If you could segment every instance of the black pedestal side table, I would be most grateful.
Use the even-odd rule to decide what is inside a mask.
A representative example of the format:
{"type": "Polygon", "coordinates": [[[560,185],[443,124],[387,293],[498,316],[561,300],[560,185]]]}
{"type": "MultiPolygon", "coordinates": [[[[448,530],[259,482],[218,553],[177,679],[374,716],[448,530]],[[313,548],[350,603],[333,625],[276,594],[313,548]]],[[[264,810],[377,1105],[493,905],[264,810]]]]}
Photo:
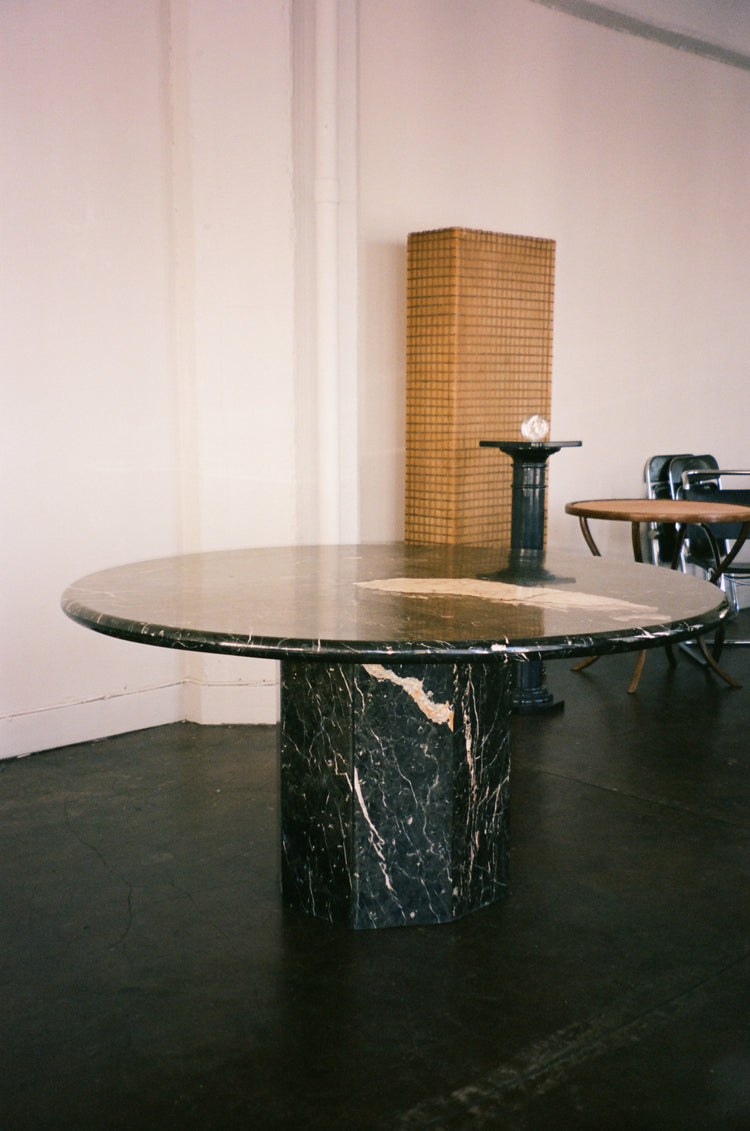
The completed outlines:
{"type": "MultiPolygon", "coordinates": [[[[511,557],[516,567],[527,566],[532,578],[544,553],[544,530],[547,462],[550,456],[565,447],[580,447],[583,441],[502,441],[482,440],[479,447],[496,447],[513,459],[511,527],[511,557]]],[[[554,697],[545,684],[545,674],[542,662],[535,660],[514,665],[513,686],[513,710],[520,715],[563,709],[564,701],[554,697]]]]}

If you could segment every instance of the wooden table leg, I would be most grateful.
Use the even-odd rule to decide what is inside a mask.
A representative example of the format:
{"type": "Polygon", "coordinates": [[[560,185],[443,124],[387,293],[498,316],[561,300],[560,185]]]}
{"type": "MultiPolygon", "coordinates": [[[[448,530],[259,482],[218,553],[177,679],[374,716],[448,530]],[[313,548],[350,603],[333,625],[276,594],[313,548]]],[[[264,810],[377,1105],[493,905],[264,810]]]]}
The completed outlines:
{"type": "MultiPolygon", "coordinates": [[[[634,672],[628,687],[628,693],[634,693],[637,689],[645,662],[646,655],[645,650],[638,653],[634,672]]],[[[600,552],[591,533],[586,517],[580,515],[579,523],[585,541],[594,556],[601,557],[600,552]]],[[[640,526],[639,522],[632,522],[631,527],[631,535],[634,557],[637,562],[642,563],[643,559],[640,538],[640,526]]],[[[596,662],[599,656],[590,656],[572,667],[572,671],[579,672],[596,662]]]]}
{"type": "Polygon", "coordinates": [[[698,645],[709,668],[713,671],[731,687],[734,689],[739,689],[743,686],[738,682],[723,669],[709,651],[702,636],[697,638],[698,645]]]}
{"type": "Polygon", "coordinates": [[[631,681],[628,687],[628,693],[633,694],[637,689],[645,662],[646,654],[645,650],[643,650],[638,653],[636,663],[631,681]]]}

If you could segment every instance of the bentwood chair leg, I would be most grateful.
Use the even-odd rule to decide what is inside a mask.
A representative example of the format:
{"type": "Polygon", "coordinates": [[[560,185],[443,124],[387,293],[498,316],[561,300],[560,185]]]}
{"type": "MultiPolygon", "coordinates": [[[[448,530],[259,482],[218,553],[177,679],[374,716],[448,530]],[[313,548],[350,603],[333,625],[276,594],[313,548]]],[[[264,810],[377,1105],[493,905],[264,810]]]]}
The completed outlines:
{"type": "Polygon", "coordinates": [[[709,651],[703,637],[699,637],[697,642],[705,660],[709,667],[733,689],[739,689],[743,686],[738,682],[723,669],[719,665],[709,651]]]}
{"type": "Polygon", "coordinates": [[[646,651],[642,650],[638,654],[635,667],[632,678],[627,690],[629,694],[633,694],[637,689],[645,662],[646,656],[646,651]]]}
{"type": "Polygon", "coordinates": [[[571,670],[575,672],[578,672],[583,670],[597,661],[601,657],[597,655],[587,657],[577,664],[573,666],[571,670]]]}

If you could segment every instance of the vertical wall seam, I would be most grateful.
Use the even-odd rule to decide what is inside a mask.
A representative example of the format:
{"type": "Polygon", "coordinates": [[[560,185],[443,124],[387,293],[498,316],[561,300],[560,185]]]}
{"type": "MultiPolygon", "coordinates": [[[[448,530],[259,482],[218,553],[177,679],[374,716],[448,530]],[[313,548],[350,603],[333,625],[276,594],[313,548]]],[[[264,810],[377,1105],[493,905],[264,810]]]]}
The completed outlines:
{"type": "Polygon", "coordinates": [[[316,287],[316,360],[317,380],[319,541],[326,543],[340,542],[341,502],[339,365],[338,218],[339,214],[338,135],[338,21],[337,0],[317,0],[315,7],[315,170],[314,178],[316,287]]]}
{"type": "MultiPolygon", "coordinates": [[[[168,184],[172,344],[172,368],[176,415],[180,539],[183,552],[199,551],[201,547],[200,464],[196,376],[194,209],[190,125],[189,6],[182,0],[165,0],[163,21],[168,90],[168,184]]],[[[200,715],[194,690],[204,676],[204,661],[199,655],[186,653],[182,658],[183,710],[186,717],[192,719],[200,715]]]]}

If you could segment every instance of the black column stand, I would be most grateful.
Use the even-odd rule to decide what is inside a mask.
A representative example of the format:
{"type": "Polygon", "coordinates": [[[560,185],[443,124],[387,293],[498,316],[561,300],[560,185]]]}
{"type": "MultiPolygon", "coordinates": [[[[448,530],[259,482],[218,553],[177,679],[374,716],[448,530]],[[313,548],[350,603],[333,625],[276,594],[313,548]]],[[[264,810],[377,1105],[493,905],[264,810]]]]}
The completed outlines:
{"type": "MultiPolygon", "coordinates": [[[[496,447],[513,459],[511,527],[511,564],[515,568],[532,570],[541,565],[544,553],[544,527],[546,492],[546,474],[548,458],[562,448],[581,446],[581,441],[548,442],[544,441],[487,441],[480,441],[480,447],[496,447]]],[[[554,697],[545,684],[545,670],[541,660],[513,663],[513,711],[518,714],[528,714],[563,709],[564,701],[554,697]]]]}

